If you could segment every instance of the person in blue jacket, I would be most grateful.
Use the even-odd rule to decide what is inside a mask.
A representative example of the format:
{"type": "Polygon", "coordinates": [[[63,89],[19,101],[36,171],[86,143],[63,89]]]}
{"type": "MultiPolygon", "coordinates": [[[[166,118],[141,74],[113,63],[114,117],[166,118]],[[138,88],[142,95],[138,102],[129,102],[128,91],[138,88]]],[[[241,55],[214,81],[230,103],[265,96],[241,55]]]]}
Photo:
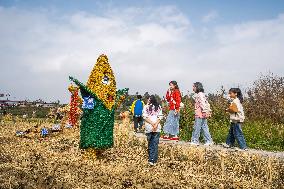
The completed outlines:
{"type": "Polygon", "coordinates": [[[143,114],[144,102],[142,101],[142,97],[141,95],[137,95],[137,100],[134,101],[132,105],[130,110],[133,115],[134,127],[134,131],[137,132],[139,131],[140,132],[142,131],[143,121],[142,112],[143,114]]]}

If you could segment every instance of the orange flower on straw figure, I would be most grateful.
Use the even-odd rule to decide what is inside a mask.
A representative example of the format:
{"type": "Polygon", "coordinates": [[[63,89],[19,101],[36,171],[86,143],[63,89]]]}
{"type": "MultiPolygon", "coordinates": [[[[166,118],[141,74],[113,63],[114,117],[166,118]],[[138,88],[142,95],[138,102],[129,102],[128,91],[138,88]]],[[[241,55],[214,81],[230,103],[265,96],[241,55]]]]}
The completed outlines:
{"type": "Polygon", "coordinates": [[[77,87],[75,87],[71,84],[68,88],[68,89],[71,93],[71,100],[69,108],[69,116],[68,121],[69,119],[69,124],[72,126],[78,126],[79,124],[79,118],[82,112],[80,108],[79,107],[82,103],[82,101],[81,96],[80,98],[78,91],[79,93],[79,88],[77,87]]]}

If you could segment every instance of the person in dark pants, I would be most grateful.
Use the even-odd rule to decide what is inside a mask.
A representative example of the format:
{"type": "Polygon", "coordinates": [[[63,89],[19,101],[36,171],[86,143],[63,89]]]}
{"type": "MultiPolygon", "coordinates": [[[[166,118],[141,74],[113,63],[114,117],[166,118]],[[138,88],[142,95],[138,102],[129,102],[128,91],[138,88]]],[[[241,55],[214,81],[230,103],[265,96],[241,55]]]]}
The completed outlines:
{"type": "Polygon", "coordinates": [[[242,149],[246,150],[247,148],[246,143],[243,132],[241,127],[241,123],[231,123],[228,135],[226,141],[226,145],[227,143],[228,147],[233,147],[235,142],[235,139],[239,145],[240,149],[242,149]]]}
{"type": "Polygon", "coordinates": [[[149,165],[153,166],[156,162],[157,164],[158,156],[158,147],[161,129],[160,121],[163,117],[162,113],[162,109],[160,105],[158,103],[154,95],[153,95],[148,99],[148,104],[144,107],[143,112],[143,116],[145,120],[146,124],[145,125],[145,132],[147,137],[148,145],[148,159],[149,165]]]}
{"type": "Polygon", "coordinates": [[[148,143],[148,161],[149,165],[153,166],[154,165],[157,163],[158,157],[158,147],[160,135],[160,132],[151,132],[146,134],[148,143]]]}
{"type": "Polygon", "coordinates": [[[247,150],[247,147],[244,135],[242,130],[242,126],[241,126],[245,119],[244,110],[242,104],[243,100],[243,96],[241,90],[238,88],[231,88],[229,91],[230,100],[230,104],[228,109],[227,110],[227,111],[230,115],[230,121],[231,123],[229,131],[226,142],[225,147],[233,147],[236,140],[239,145],[240,149],[247,150]]]}
{"type": "Polygon", "coordinates": [[[142,129],[143,123],[142,110],[143,112],[144,102],[142,101],[142,97],[141,95],[137,95],[137,100],[134,101],[132,105],[130,110],[133,115],[134,127],[135,132],[141,131],[142,129]]]}

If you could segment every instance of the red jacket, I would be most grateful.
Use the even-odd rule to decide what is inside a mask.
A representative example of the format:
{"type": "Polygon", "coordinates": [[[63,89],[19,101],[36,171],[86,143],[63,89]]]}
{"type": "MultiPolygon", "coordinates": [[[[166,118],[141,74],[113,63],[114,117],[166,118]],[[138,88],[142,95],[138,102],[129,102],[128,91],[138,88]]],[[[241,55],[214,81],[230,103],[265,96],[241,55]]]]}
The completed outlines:
{"type": "Polygon", "coordinates": [[[172,110],[179,110],[180,108],[181,98],[181,94],[179,90],[177,89],[174,90],[170,92],[168,91],[167,90],[166,99],[169,103],[169,109],[172,110]]]}

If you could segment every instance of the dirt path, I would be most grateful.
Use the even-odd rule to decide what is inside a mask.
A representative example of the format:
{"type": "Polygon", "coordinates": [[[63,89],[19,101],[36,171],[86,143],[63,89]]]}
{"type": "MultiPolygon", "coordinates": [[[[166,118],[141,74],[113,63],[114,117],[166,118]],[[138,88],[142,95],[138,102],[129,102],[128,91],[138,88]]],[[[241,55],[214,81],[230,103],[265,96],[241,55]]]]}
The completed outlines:
{"type": "MultiPolygon", "coordinates": [[[[257,155],[273,157],[278,158],[283,158],[284,160],[284,152],[276,152],[260,150],[252,149],[248,149],[246,152],[252,155],[257,155]]],[[[201,148],[212,149],[218,151],[225,150],[233,152],[239,151],[241,152],[245,151],[238,148],[225,148],[220,144],[216,144],[209,146],[205,146],[201,144],[201,145],[195,147],[197,148],[201,148]]],[[[173,141],[160,139],[160,144],[163,145],[170,145],[189,146],[193,146],[188,143],[190,142],[180,141],[173,141]]],[[[147,140],[146,139],[146,135],[143,133],[137,133],[135,134],[134,135],[138,138],[147,140]]]]}

